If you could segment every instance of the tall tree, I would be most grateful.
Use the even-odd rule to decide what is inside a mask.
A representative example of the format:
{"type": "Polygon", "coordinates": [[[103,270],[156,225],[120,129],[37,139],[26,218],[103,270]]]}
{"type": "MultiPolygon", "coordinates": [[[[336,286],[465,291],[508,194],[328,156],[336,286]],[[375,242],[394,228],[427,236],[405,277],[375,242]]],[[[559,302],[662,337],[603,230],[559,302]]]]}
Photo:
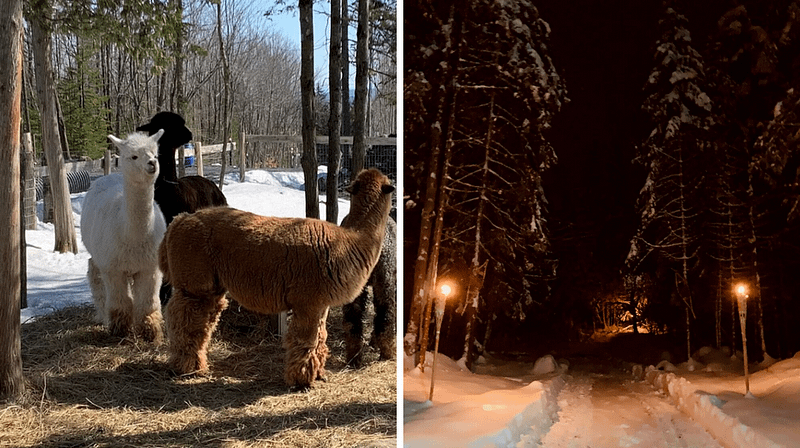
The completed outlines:
{"type": "Polygon", "coordinates": [[[42,144],[47,160],[53,202],[55,233],[55,251],[77,253],[78,248],[60,137],[57,112],[56,93],[52,60],[52,25],[53,9],[48,0],[38,0],[31,5],[35,12],[29,21],[32,32],[32,43],[35,59],[36,80],[42,131],[42,144]]]}
{"type": "Polygon", "coordinates": [[[352,162],[353,170],[351,176],[353,180],[357,174],[364,166],[366,156],[367,118],[368,89],[369,81],[369,53],[370,31],[370,0],[358,0],[358,20],[356,50],[356,71],[353,126],[353,158],[352,162]]]}
{"type": "Polygon", "coordinates": [[[521,2],[509,7],[491,2],[478,2],[471,5],[463,22],[462,40],[470,43],[459,60],[456,84],[455,118],[448,123],[452,129],[453,167],[448,189],[451,200],[447,210],[445,247],[450,259],[467,261],[468,271],[465,275],[469,293],[465,299],[466,324],[463,357],[468,366],[491,335],[491,323],[496,317],[512,325],[523,325],[537,308],[545,304],[548,294],[547,284],[554,277],[554,264],[551,259],[546,221],[546,202],[542,182],[542,174],[556,163],[556,154],[544,135],[566,99],[564,84],[556,69],[549,52],[549,29],[531,2],[521,2]],[[476,331],[478,321],[483,321],[487,330],[481,334],[476,331]],[[537,88],[517,90],[518,84],[537,88]]]}
{"type": "Polygon", "coordinates": [[[330,112],[328,124],[329,143],[328,150],[328,171],[326,191],[326,220],[333,223],[338,223],[338,184],[341,156],[341,145],[340,141],[342,124],[342,84],[348,81],[342,77],[342,39],[341,0],[331,0],[331,29],[330,42],[329,65],[330,112]]]}
{"type": "MultiPolygon", "coordinates": [[[[556,162],[555,153],[543,134],[567,97],[563,82],[556,72],[547,47],[549,29],[532,3],[527,1],[506,5],[491,1],[441,4],[421,2],[421,9],[410,26],[409,48],[415,49],[407,58],[406,91],[406,160],[411,162],[407,177],[410,216],[416,216],[416,202],[422,201],[420,232],[414,262],[413,296],[405,343],[406,349],[413,351],[412,339],[417,328],[424,334],[434,277],[429,271],[446,272],[456,266],[466,266],[459,289],[467,304],[459,308],[467,313],[463,356],[468,365],[491,331],[488,322],[483,333],[476,330],[481,317],[490,322],[494,314],[518,323],[525,321],[532,307],[546,296],[546,277],[552,277],[552,265],[543,256],[547,251],[546,211],[541,173],[556,162]],[[435,239],[437,227],[444,229],[440,242],[435,239]],[[437,250],[442,252],[442,263],[436,263],[437,250]],[[481,307],[479,303],[492,303],[492,307],[481,307]],[[427,24],[418,17],[431,18],[427,24]],[[437,192],[436,185],[446,188],[437,192]]],[[[418,350],[423,351],[427,348],[423,337],[418,350]]]]}
{"type": "Polygon", "coordinates": [[[23,37],[22,0],[3,0],[0,4],[0,66],[0,109],[4,118],[0,125],[0,178],[4,184],[0,191],[0,207],[3,211],[0,242],[0,249],[4,262],[0,274],[0,357],[0,400],[13,400],[24,392],[24,381],[22,367],[20,333],[20,249],[20,131],[23,53],[22,48],[23,37]]]}
{"type": "Polygon", "coordinates": [[[341,65],[342,71],[341,77],[342,81],[342,135],[347,136],[352,135],[352,122],[350,106],[350,76],[349,35],[349,0],[341,0],[341,18],[342,24],[341,43],[342,61],[341,65]]]}
{"type": "Polygon", "coordinates": [[[702,56],[693,48],[685,17],[668,8],[661,22],[662,36],[657,45],[654,61],[656,65],[647,82],[645,89],[648,95],[643,106],[644,111],[650,118],[654,129],[639,150],[636,160],[648,169],[648,178],[640,193],[639,206],[641,213],[641,223],[631,243],[631,249],[626,262],[631,272],[638,273],[648,255],[652,257],[650,266],[667,266],[670,274],[666,283],[684,309],[686,328],[687,356],[691,358],[691,323],[696,314],[693,301],[692,270],[696,264],[700,247],[700,230],[704,219],[702,203],[706,178],[702,173],[711,152],[712,103],[707,93],[706,76],[702,56]]]}
{"type": "Polygon", "coordinates": [[[303,148],[301,162],[304,171],[305,183],[306,217],[319,218],[319,209],[317,185],[317,166],[314,100],[315,96],[314,85],[314,63],[313,0],[299,0],[299,14],[301,38],[301,69],[300,82],[302,109],[302,132],[303,148]]]}
{"type": "Polygon", "coordinates": [[[222,114],[223,138],[222,147],[221,168],[219,182],[219,188],[223,189],[227,162],[226,150],[228,150],[228,144],[230,133],[230,118],[229,114],[230,106],[229,102],[230,96],[231,75],[229,63],[223,36],[222,4],[223,0],[216,0],[217,33],[220,58],[223,68],[223,81],[222,114]]]}

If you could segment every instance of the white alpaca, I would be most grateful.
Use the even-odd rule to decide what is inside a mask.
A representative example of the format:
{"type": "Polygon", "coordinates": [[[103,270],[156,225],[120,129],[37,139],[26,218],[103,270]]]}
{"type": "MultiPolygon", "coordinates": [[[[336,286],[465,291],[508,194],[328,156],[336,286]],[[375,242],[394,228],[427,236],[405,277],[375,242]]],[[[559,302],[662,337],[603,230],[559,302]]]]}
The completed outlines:
{"type": "Polygon", "coordinates": [[[107,326],[112,334],[124,337],[130,333],[158,343],[162,340],[162,317],[158,292],[162,276],[158,266],[158,248],[166,229],[164,218],[154,199],[154,183],[159,171],[157,142],[165,131],[161,130],[152,136],[136,132],[122,140],[112,135],[107,136],[120,150],[119,164],[122,174],[104,176],[93,183],[84,200],[81,219],[81,232],[84,244],[91,256],[87,273],[99,320],[107,326]]]}

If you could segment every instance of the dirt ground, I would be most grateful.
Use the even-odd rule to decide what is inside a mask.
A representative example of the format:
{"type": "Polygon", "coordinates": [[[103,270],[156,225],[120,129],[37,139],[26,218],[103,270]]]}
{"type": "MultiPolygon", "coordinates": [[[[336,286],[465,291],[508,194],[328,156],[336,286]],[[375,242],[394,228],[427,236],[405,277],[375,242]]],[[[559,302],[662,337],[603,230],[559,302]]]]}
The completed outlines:
{"type": "Polygon", "coordinates": [[[167,367],[167,345],[156,347],[145,342],[115,338],[93,320],[93,306],[64,309],[22,326],[23,367],[26,378],[26,395],[17,404],[0,405],[0,447],[13,447],[387,447],[396,445],[397,426],[396,405],[397,386],[395,361],[378,361],[373,349],[366,358],[371,361],[363,368],[355,370],[345,367],[340,308],[332,309],[328,322],[331,357],[328,361],[328,381],[316,383],[309,392],[291,392],[283,382],[283,353],[280,338],[267,331],[265,318],[238,310],[235,305],[224,313],[209,351],[211,374],[204,377],[175,377],[167,367]]]}

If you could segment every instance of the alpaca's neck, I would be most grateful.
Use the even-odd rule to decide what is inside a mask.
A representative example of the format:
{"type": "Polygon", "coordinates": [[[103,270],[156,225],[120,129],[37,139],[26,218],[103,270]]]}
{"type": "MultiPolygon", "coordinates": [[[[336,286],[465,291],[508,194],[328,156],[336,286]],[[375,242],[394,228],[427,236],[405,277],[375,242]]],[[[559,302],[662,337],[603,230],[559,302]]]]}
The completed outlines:
{"type": "Polygon", "coordinates": [[[175,161],[175,155],[177,148],[167,148],[159,145],[159,158],[160,171],[156,183],[169,182],[177,182],[177,171],[175,161]]]}
{"type": "Polygon", "coordinates": [[[385,201],[382,197],[379,201],[350,209],[347,221],[342,226],[347,228],[351,228],[378,240],[382,241],[388,219],[390,204],[385,201]]]}
{"type": "Polygon", "coordinates": [[[144,234],[153,228],[154,212],[154,189],[153,184],[138,182],[134,182],[129,179],[125,179],[124,186],[124,218],[125,232],[130,235],[144,234]]]}

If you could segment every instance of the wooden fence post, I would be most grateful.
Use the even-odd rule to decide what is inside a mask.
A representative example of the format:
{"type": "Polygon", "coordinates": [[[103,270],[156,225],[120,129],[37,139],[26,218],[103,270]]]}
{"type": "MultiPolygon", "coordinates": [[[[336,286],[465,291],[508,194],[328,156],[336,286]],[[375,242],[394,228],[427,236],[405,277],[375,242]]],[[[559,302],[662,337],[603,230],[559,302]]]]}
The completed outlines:
{"type": "Polygon", "coordinates": [[[104,158],[104,175],[109,175],[111,170],[111,152],[110,150],[106,150],[104,158]]]}
{"type": "Polygon", "coordinates": [[[203,164],[202,147],[202,143],[198,141],[195,144],[195,155],[197,167],[197,176],[204,176],[203,164]]]}
{"type": "Polygon", "coordinates": [[[240,182],[245,182],[245,175],[246,153],[246,135],[243,130],[241,134],[239,153],[240,155],[240,182]]]}

